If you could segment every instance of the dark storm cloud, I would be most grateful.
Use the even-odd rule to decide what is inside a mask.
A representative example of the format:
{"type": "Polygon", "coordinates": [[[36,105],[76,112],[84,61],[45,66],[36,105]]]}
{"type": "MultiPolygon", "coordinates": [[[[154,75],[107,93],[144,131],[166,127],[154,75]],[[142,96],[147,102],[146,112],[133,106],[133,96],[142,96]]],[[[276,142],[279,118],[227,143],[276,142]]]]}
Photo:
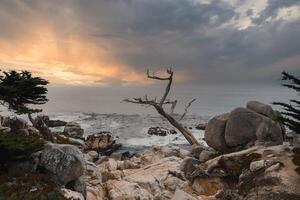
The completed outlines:
{"type": "MultiPolygon", "coordinates": [[[[57,33],[62,38],[66,37],[71,33],[105,47],[107,51],[111,52],[116,60],[122,64],[127,65],[142,73],[146,68],[160,69],[172,65],[177,70],[187,72],[195,82],[249,82],[270,81],[276,79],[284,69],[299,72],[300,60],[300,26],[299,19],[292,22],[281,20],[272,20],[271,22],[262,24],[266,18],[276,16],[279,9],[299,4],[299,0],[269,0],[266,8],[262,10],[255,22],[261,26],[254,25],[240,30],[229,23],[240,18],[240,14],[235,12],[235,7],[223,1],[215,0],[208,4],[201,4],[194,0],[97,0],[83,1],[79,0],[65,1],[60,0],[46,1],[33,0],[15,1],[3,0],[0,4],[0,25],[5,28],[0,33],[0,37],[9,38],[18,35],[26,35],[26,21],[44,20],[53,26],[57,33]]],[[[244,15],[252,16],[253,11],[249,8],[244,15]]],[[[117,85],[122,83],[114,80],[117,85]]]]}

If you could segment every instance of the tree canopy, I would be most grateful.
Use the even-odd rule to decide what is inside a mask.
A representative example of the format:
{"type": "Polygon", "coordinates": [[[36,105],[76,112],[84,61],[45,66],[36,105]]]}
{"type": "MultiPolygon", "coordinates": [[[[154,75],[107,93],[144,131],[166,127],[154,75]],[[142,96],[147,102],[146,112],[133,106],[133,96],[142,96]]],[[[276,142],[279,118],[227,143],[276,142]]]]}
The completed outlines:
{"type": "Polygon", "coordinates": [[[48,91],[45,86],[49,83],[48,81],[39,77],[33,77],[30,72],[26,71],[18,72],[13,70],[11,71],[3,71],[0,77],[0,104],[7,107],[11,111],[15,112],[17,114],[27,114],[41,112],[41,109],[34,108],[28,107],[31,105],[40,105],[45,104],[48,100],[46,96],[48,91]]]}
{"type": "MultiPolygon", "coordinates": [[[[275,102],[272,104],[281,106],[284,111],[280,113],[283,115],[279,117],[279,120],[291,130],[299,134],[300,134],[300,100],[292,99],[291,99],[289,103],[277,102],[275,102]]],[[[282,86],[295,90],[298,94],[298,98],[300,95],[300,77],[297,77],[286,72],[282,72],[282,80],[285,82],[281,84],[284,85],[282,86]]]]}

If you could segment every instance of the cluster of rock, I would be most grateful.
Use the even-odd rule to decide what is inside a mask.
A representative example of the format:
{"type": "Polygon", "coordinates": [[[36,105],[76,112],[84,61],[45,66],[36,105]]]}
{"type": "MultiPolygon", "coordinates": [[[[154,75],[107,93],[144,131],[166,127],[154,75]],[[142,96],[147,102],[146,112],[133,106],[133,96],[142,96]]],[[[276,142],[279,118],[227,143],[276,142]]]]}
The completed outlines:
{"type": "Polygon", "coordinates": [[[170,134],[177,134],[177,131],[173,129],[169,129],[161,127],[150,127],[147,132],[148,135],[164,136],[166,136],[170,134]]]}
{"type": "Polygon", "coordinates": [[[228,154],[221,155],[209,160],[202,162],[194,157],[187,158],[183,161],[181,169],[183,170],[186,178],[188,179],[193,191],[200,195],[202,199],[207,199],[207,195],[211,199],[221,200],[225,199],[234,200],[274,199],[300,199],[300,191],[297,189],[300,183],[300,174],[297,170],[297,162],[294,161],[300,158],[299,149],[286,145],[278,145],[269,147],[259,146],[252,147],[248,149],[228,154]]]}
{"type": "Polygon", "coordinates": [[[221,155],[209,147],[201,146],[193,146],[192,150],[188,151],[177,147],[160,147],[154,146],[147,150],[141,153],[136,153],[125,157],[120,154],[115,153],[109,157],[102,157],[93,162],[90,160],[86,160],[87,170],[85,177],[87,188],[87,200],[94,200],[110,199],[114,200],[123,199],[134,199],[132,200],[145,199],[178,200],[183,199],[196,200],[203,199],[217,200],[230,199],[234,200],[245,199],[251,200],[258,199],[300,199],[300,192],[297,188],[300,183],[300,173],[296,170],[298,166],[295,160],[300,158],[300,150],[287,145],[278,145],[269,147],[257,146],[241,151],[233,153],[221,155]]]}
{"type": "Polygon", "coordinates": [[[16,117],[4,117],[0,116],[0,131],[3,132],[15,132],[13,133],[29,136],[39,136],[39,131],[35,128],[34,127],[29,125],[26,120],[16,117]]]}
{"type": "Polygon", "coordinates": [[[129,154],[123,157],[121,153],[116,153],[108,157],[103,157],[96,161],[92,162],[87,160],[88,176],[87,177],[88,192],[87,197],[94,200],[109,199],[115,200],[122,199],[150,199],[181,199],[190,195],[180,189],[186,180],[183,176],[180,170],[180,165],[184,157],[188,155],[189,151],[181,149],[177,147],[160,147],[154,146],[149,149],[141,153],[129,154]],[[101,184],[97,182],[95,177],[101,177],[101,184]]]}
{"type": "MultiPolygon", "coordinates": [[[[150,200],[154,199],[161,200],[230,200],[281,199],[300,199],[300,192],[298,188],[300,184],[300,147],[288,145],[282,145],[284,137],[284,128],[276,120],[278,113],[269,106],[261,103],[252,101],[247,103],[247,108],[236,108],[230,113],[214,117],[205,126],[205,139],[209,147],[202,145],[193,146],[190,151],[176,146],[166,146],[162,147],[154,146],[142,152],[135,153],[125,152],[115,152],[120,146],[109,132],[102,132],[83,138],[84,131],[78,123],[70,122],[65,124],[64,132],[55,135],[58,144],[50,143],[46,144],[43,150],[32,155],[35,165],[34,169],[43,170],[53,178],[61,192],[66,198],[76,200],[120,200],[124,199],[133,200],[150,200]]],[[[30,129],[26,122],[17,119],[11,120],[0,118],[1,125],[17,131],[30,129]]],[[[168,135],[170,131],[154,126],[150,135],[168,135]]]]}
{"type": "Polygon", "coordinates": [[[279,117],[279,113],[273,110],[271,106],[255,101],[251,101],[247,103],[247,108],[242,108],[242,107],[234,109],[232,112],[223,114],[215,117],[210,120],[207,124],[205,130],[205,140],[208,145],[221,152],[231,152],[239,149],[243,149],[254,145],[255,144],[278,145],[283,143],[284,133],[284,129],[282,125],[275,120],[279,117]]]}
{"type": "Polygon", "coordinates": [[[86,137],[84,137],[84,131],[78,123],[74,122],[69,122],[65,125],[63,133],[59,133],[55,135],[56,138],[58,143],[76,145],[77,146],[84,151],[90,151],[92,150],[97,152],[102,155],[109,155],[118,150],[121,146],[112,135],[110,132],[103,131],[98,133],[89,135],[86,137]]]}
{"type": "MultiPolygon", "coordinates": [[[[60,133],[53,133],[56,143],[63,144],[71,144],[76,146],[85,151],[93,150],[105,155],[109,155],[119,149],[121,146],[112,135],[110,132],[100,132],[96,134],[88,135],[85,139],[84,135],[84,131],[81,127],[77,122],[66,122],[59,120],[51,120],[48,116],[42,115],[44,116],[39,116],[47,126],[52,127],[64,126],[64,131],[60,133]]],[[[0,132],[12,132],[15,134],[21,134],[27,136],[35,136],[42,137],[39,132],[35,127],[29,125],[26,120],[16,117],[4,117],[0,116],[0,132]]]]}

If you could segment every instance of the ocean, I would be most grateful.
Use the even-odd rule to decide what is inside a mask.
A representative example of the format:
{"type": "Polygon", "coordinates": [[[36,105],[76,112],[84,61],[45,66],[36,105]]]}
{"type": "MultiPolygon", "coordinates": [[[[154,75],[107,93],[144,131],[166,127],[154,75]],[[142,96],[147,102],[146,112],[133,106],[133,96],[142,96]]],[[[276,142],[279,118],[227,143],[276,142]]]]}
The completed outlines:
{"type": "MultiPolygon", "coordinates": [[[[181,134],[171,135],[164,137],[147,135],[148,128],[154,126],[159,126],[169,128],[173,128],[166,120],[159,116],[152,107],[122,102],[123,98],[136,97],[143,97],[147,94],[148,98],[155,97],[159,98],[164,91],[164,86],[156,86],[127,87],[123,86],[91,87],[56,87],[49,87],[49,101],[44,107],[44,113],[55,119],[59,119],[67,121],[75,121],[81,124],[85,131],[86,135],[103,131],[110,131],[123,145],[125,149],[138,149],[153,145],[166,145],[170,144],[185,145],[188,143],[181,134]]],[[[203,141],[204,132],[194,128],[197,124],[206,122],[212,117],[216,115],[228,112],[237,107],[245,107],[248,100],[255,100],[270,104],[274,101],[281,101],[286,102],[290,99],[295,97],[295,94],[291,91],[278,85],[193,85],[178,85],[173,87],[170,94],[170,99],[177,99],[179,102],[175,112],[179,114],[182,113],[187,102],[194,98],[198,99],[190,106],[189,113],[182,121],[183,124],[191,129],[191,131],[199,141],[203,141]]]]}

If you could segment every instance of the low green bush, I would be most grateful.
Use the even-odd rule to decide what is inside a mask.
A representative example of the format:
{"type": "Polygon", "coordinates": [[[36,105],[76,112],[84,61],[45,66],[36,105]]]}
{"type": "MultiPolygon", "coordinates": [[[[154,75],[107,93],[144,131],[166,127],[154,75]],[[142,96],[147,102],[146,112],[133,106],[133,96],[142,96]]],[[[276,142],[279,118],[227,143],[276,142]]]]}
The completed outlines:
{"type": "Polygon", "coordinates": [[[10,162],[19,161],[25,161],[30,159],[31,154],[40,150],[43,149],[45,142],[39,138],[35,137],[24,136],[22,135],[11,133],[6,133],[0,132],[0,167],[10,162]]]}

